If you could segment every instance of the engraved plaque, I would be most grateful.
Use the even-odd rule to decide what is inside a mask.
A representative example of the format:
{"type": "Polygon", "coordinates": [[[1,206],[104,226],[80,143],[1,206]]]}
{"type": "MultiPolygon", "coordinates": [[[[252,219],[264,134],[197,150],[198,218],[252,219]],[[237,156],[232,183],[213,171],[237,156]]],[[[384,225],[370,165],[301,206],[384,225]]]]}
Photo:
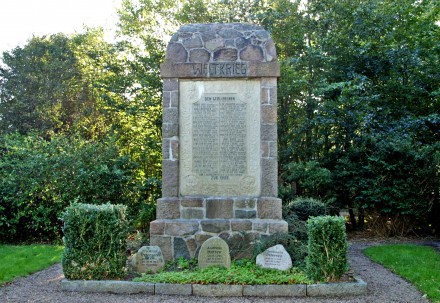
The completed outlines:
{"type": "Polygon", "coordinates": [[[260,153],[260,111],[259,80],[241,80],[225,81],[180,81],[180,96],[180,152],[181,156],[180,179],[180,195],[210,195],[233,196],[237,195],[258,196],[260,191],[260,165],[259,161],[260,153]]]}

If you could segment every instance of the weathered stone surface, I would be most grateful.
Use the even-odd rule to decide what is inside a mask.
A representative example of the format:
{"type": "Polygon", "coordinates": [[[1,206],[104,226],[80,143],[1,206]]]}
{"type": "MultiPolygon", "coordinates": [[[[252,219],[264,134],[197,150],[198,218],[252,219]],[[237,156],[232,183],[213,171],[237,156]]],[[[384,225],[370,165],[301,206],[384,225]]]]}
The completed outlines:
{"type": "Polygon", "coordinates": [[[262,162],[262,182],[261,195],[268,197],[274,197],[278,194],[277,171],[277,158],[263,158],[261,162],[262,162]]]}
{"type": "Polygon", "coordinates": [[[191,257],[185,240],[181,238],[177,237],[174,237],[174,246],[173,244],[174,252],[174,259],[178,259],[178,258],[182,257],[189,260],[191,257]]]}
{"type": "Polygon", "coordinates": [[[217,49],[221,48],[225,46],[225,42],[224,39],[220,38],[217,38],[210,40],[205,43],[205,47],[209,50],[213,51],[217,49]]]}
{"type": "MultiPolygon", "coordinates": [[[[203,42],[207,42],[211,40],[214,40],[216,37],[216,33],[211,31],[208,28],[207,31],[205,31],[201,33],[201,37],[203,41],[203,42]]],[[[206,45],[205,44],[206,48],[211,49],[206,45]]]]}
{"type": "Polygon", "coordinates": [[[229,231],[230,229],[230,222],[231,221],[227,220],[213,219],[215,220],[202,220],[201,223],[201,227],[203,232],[215,233],[219,233],[225,231],[229,231]]]}
{"type": "Polygon", "coordinates": [[[190,239],[186,240],[186,242],[191,258],[194,257],[195,257],[195,255],[197,248],[197,244],[195,239],[190,239]]]}
{"type": "Polygon", "coordinates": [[[261,47],[254,45],[249,45],[244,48],[244,49],[240,51],[240,59],[243,61],[257,61],[261,62],[264,60],[264,56],[263,51],[261,48],[261,47]]]}
{"type": "Polygon", "coordinates": [[[155,220],[155,221],[150,222],[150,234],[155,235],[163,235],[164,233],[165,226],[165,222],[161,221],[159,221],[155,220]]]}
{"type": "Polygon", "coordinates": [[[263,219],[277,219],[281,220],[282,218],[282,203],[281,199],[270,197],[263,197],[258,200],[257,208],[258,214],[258,218],[263,219]]]}
{"type": "Polygon", "coordinates": [[[155,284],[155,294],[158,295],[192,295],[192,285],[190,284],[173,284],[157,283],[159,284],[155,284]]]}
{"type": "Polygon", "coordinates": [[[61,282],[61,289],[64,291],[80,292],[93,293],[106,293],[125,294],[148,293],[154,293],[155,285],[151,283],[136,282],[124,281],[106,281],[84,280],[76,280],[72,281],[64,279],[61,282]]]}
{"type": "Polygon", "coordinates": [[[180,218],[180,201],[176,198],[160,198],[162,199],[158,199],[156,209],[156,215],[157,219],[176,219],[180,218]]]}
{"type": "Polygon", "coordinates": [[[270,39],[265,43],[266,57],[266,61],[269,62],[276,60],[276,50],[275,45],[272,39],[270,39]]]}
{"type": "Polygon", "coordinates": [[[281,270],[289,270],[292,266],[292,261],[290,256],[282,245],[278,244],[269,248],[262,253],[257,256],[256,260],[256,264],[264,268],[267,268],[281,270]]]}
{"type": "Polygon", "coordinates": [[[200,247],[203,243],[204,242],[208,239],[212,237],[212,235],[200,233],[197,233],[194,237],[195,240],[198,246],[200,247]]]}
{"type": "Polygon", "coordinates": [[[256,199],[250,198],[244,198],[242,199],[238,199],[234,201],[235,208],[242,209],[254,209],[256,204],[256,199]]]}
{"type": "Polygon", "coordinates": [[[195,36],[184,40],[183,42],[183,46],[188,49],[193,48],[198,48],[203,46],[203,44],[201,39],[199,36],[195,36]]]}
{"type": "Polygon", "coordinates": [[[178,89],[178,82],[179,82],[177,78],[165,78],[167,79],[163,79],[163,90],[166,91],[177,91],[178,89]]]}
{"type": "Polygon", "coordinates": [[[243,285],[243,296],[266,297],[305,297],[307,288],[305,284],[297,284],[293,285],[243,285]]]}
{"type": "Polygon", "coordinates": [[[173,108],[169,107],[171,108],[165,108],[163,111],[163,123],[179,124],[178,123],[178,117],[179,115],[178,110],[177,108],[173,108]]]}
{"type": "Polygon", "coordinates": [[[137,253],[133,255],[131,262],[133,270],[139,273],[148,273],[150,272],[155,273],[163,268],[165,264],[163,255],[160,247],[156,246],[144,246],[139,249],[137,253]]]}
{"type": "Polygon", "coordinates": [[[220,30],[218,33],[220,36],[226,39],[228,39],[242,37],[243,35],[239,32],[233,29],[230,29],[227,28],[220,30]]]}
{"type": "Polygon", "coordinates": [[[209,62],[211,54],[206,50],[202,49],[194,49],[190,51],[190,54],[189,61],[195,63],[205,63],[209,62]]]}
{"type": "Polygon", "coordinates": [[[193,284],[193,295],[199,296],[212,297],[241,297],[243,293],[243,285],[231,285],[213,284],[209,285],[193,284]]]}
{"type": "Polygon", "coordinates": [[[167,236],[162,236],[150,235],[150,245],[155,246],[159,246],[161,249],[165,262],[171,260],[173,257],[173,252],[171,249],[171,237],[167,236]]]}
{"type": "Polygon", "coordinates": [[[201,247],[198,256],[198,266],[201,268],[206,268],[212,266],[220,266],[224,267],[229,268],[231,263],[228,244],[222,239],[218,237],[212,237],[204,242],[201,247]]]}
{"type": "Polygon", "coordinates": [[[218,64],[222,62],[211,61],[206,65],[210,65],[205,68],[199,65],[205,63],[174,63],[166,62],[161,65],[161,73],[162,77],[197,78],[203,77],[204,78],[223,78],[227,77],[230,78],[234,77],[241,78],[280,77],[280,67],[278,62],[270,62],[266,63],[256,62],[241,62],[240,64],[246,65],[247,69],[243,72],[230,75],[223,73],[210,73],[206,72],[215,68],[214,64],[218,64]],[[205,69],[203,73],[197,72],[199,68],[205,69]]]}
{"type": "Polygon", "coordinates": [[[198,222],[193,220],[176,220],[173,222],[167,222],[165,228],[165,234],[169,235],[178,236],[182,236],[191,235],[195,234],[198,230],[199,226],[198,222]]]}
{"type": "Polygon", "coordinates": [[[254,210],[235,210],[235,218],[240,219],[249,219],[256,218],[256,211],[254,210]]]}
{"type": "Polygon", "coordinates": [[[367,285],[364,281],[359,278],[358,277],[356,282],[346,283],[331,283],[313,284],[307,286],[307,296],[314,297],[342,296],[362,295],[367,293],[367,285]]]}
{"type": "Polygon", "coordinates": [[[236,61],[238,57],[237,50],[234,48],[225,48],[223,49],[222,49],[215,51],[213,57],[214,61],[225,62],[231,62],[236,61]]]}
{"type": "Polygon", "coordinates": [[[203,198],[199,198],[193,197],[195,198],[187,197],[181,199],[181,203],[182,207],[203,207],[203,198]]]}
{"type": "Polygon", "coordinates": [[[163,138],[168,138],[178,136],[178,124],[170,123],[163,123],[162,128],[162,134],[163,138]]]}
{"type": "Polygon", "coordinates": [[[252,222],[247,220],[235,220],[231,221],[231,230],[234,231],[251,231],[252,229],[252,222]]]}
{"type": "Polygon", "coordinates": [[[277,121],[277,109],[275,105],[264,105],[260,108],[262,109],[261,118],[262,123],[266,124],[276,123],[277,121]]]}
{"type": "Polygon", "coordinates": [[[233,200],[231,199],[207,199],[206,202],[206,216],[207,218],[218,219],[216,218],[222,219],[226,219],[233,218],[233,200]]]}
{"type": "Polygon", "coordinates": [[[277,135],[277,127],[276,123],[263,123],[261,126],[261,140],[264,141],[276,141],[277,135]]]}
{"type": "MultiPolygon", "coordinates": [[[[179,185],[178,180],[178,176],[179,172],[178,169],[179,165],[179,161],[167,160],[162,160],[162,197],[178,197],[178,187],[179,185]]],[[[160,218],[167,218],[171,219],[180,217],[180,215],[177,217],[172,216],[174,213],[168,215],[162,212],[160,213],[164,215],[164,217],[157,217],[160,218]]]]}
{"type": "Polygon", "coordinates": [[[184,208],[183,210],[182,208],[181,215],[182,219],[203,219],[204,217],[204,213],[203,209],[188,208],[184,208]]]}
{"type": "Polygon", "coordinates": [[[186,50],[181,44],[177,43],[169,43],[167,48],[166,55],[166,60],[171,60],[174,62],[178,63],[182,63],[187,61],[188,54],[186,50]]]}
{"type": "Polygon", "coordinates": [[[172,137],[174,138],[167,139],[163,139],[162,150],[163,159],[166,160],[170,160],[175,161],[173,160],[178,160],[179,156],[179,144],[178,140],[174,139],[178,137],[172,137]]]}

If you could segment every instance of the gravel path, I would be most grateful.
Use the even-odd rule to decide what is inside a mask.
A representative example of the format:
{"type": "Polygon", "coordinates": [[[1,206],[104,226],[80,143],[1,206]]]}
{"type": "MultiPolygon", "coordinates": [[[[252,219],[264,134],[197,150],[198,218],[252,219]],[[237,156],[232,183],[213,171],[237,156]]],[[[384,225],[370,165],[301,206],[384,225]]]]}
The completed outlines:
{"type": "Polygon", "coordinates": [[[410,303],[429,302],[411,284],[400,278],[381,266],[370,261],[363,255],[362,250],[366,247],[380,243],[364,242],[350,242],[349,256],[352,268],[368,285],[368,295],[356,297],[332,298],[238,298],[214,298],[171,296],[139,294],[135,295],[95,294],[64,292],[60,290],[60,281],[63,277],[61,266],[57,264],[45,270],[24,278],[19,279],[8,285],[0,287],[0,302],[66,302],[70,303],[77,302],[109,303],[118,302],[161,302],[165,303],[178,302],[203,302],[218,303],[222,302],[269,303],[278,302],[282,303],[293,302],[301,303],[320,302],[370,303],[377,302],[406,302],[410,303]]]}

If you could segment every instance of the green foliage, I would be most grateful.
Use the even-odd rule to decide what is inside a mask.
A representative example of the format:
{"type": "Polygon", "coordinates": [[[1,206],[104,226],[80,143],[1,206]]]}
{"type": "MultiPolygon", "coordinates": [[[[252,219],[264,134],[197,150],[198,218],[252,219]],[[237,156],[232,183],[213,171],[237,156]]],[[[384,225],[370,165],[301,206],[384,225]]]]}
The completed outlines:
{"type": "Polygon", "coordinates": [[[127,240],[128,234],[128,222],[126,216],[126,206],[106,204],[102,205],[94,205],[78,203],[74,203],[65,209],[65,211],[62,216],[65,248],[62,259],[63,272],[67,279],[78,280],[90,280],[119,279],[123,277],[125,273],[127,240]]]}
{"type": "Polygon", "coordinates": [[[198,261],[196,258],[192,258],[189,260],[183,257],[179,257],[178,259],[175,259],[167,262],[164,267],[163,271],[170,272],[174,272],[192,270],[196,270],[198,265],[198,261]]]}
{"type": "Polygon", "coordinates": [[[314,216],[324,216],[327,212],[326,205],[317,199],[304,197],[299,197],[288,203],[283,206],[283,217],[288,218],[294,215],[301,221],[307,221],[309,217],[314,216]]]}
{"type": "Polygon", "coordinates": [[[60,261],[61,254],[63,249],[61,246],[37,245],[26,245],[20,246],[0,245],[0,285],[14,280],[15,278],[25,276],[41,270],[60,261]]]}
{"type": "Polygon", "coordinates": [[[322,216],[318,217],[311,217],[307,222],[309,238],[308,243],[308,254],[306,258],[306,270],[308,275],[314,280],[328,282],[338,280],[348,269],[348,260],[347,256],[348,244],[346,239],[345,222],[342,217],[328,216],[322,216]]]}
{"type": "Polygon", "coordinates": [[[440,302],[440,294],[439,290],[440,280],[440,255],[432,248],[409,244],[401,245],[388,245],[369,247],[363,252],[372,260],[383,265],[413,284],[433,302],[440,302]]]}
{"type": "Polygon", "coordinates": [[[0,162],[0,235],[3,241],[51,241],[61,238],[61,223],[58,219],[64,209],[72,201],[96,204],[100,204],[110,202],[114,204],[119,203],[130,206],[130,215],[134,216],[139,207],[140,195],[142,185],[136,177],[135,170],[136,166],[127,156],[118,156],[118,151],[111,139],[101,142],[89,142],[84,140],[59,136],[54,137],[50,142],[34,135],[24,136],[16,134],[12,134],[1,137],[0,142],[0,148],[2,155],[0,162]]]}
{"type": "Polygon", "coordinates": [[[135,281],[155,283],[199,284],[237,284],[241,285],[280,284],[310,284],[311,282],[305,274],[295,268],[293,268],[288,271],[283,271],[268,269],[264,269],[258,266],[254,262],[245,259],[232,262],[230,269],[215,267],[211,267],[204,269],[185,270],[174,272],[163,272],[153,275],[145,274],[140,278],[136,278],[135,281]]]}

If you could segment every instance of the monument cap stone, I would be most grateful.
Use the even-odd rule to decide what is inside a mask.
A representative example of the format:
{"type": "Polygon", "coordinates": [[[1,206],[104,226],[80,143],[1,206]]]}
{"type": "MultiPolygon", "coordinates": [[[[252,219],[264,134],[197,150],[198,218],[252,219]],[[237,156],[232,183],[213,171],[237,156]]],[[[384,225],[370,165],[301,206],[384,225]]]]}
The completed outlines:
{"type": "Polygon", "coordinates": [[[285,249],[283,245],[278,244],[269,248],[262,253],[257,256],[256,260],[256,264],[264,268],[276,269],[281,270],[289,270],[292,266],[292,261],[290,256],[285,249]]]}
{"type": "Polygon", "coordinates": [[[219,237],[212,237],[205,241],[201,246],[198,258],[198,264],[200,268],[206,268],[212,266],[220,266],[228,268],[230,267],[231,261],[228,244],[224,240],[219,237]]]}
{"type": "Polygon", "coordinates": [[[140,273],[152,272],[155,273],[160,270],[164,267],[164,260],[162,252],[159,246],[142,246],[138,251],[132,258],[132,266],[134,271],[140,273]]]}

